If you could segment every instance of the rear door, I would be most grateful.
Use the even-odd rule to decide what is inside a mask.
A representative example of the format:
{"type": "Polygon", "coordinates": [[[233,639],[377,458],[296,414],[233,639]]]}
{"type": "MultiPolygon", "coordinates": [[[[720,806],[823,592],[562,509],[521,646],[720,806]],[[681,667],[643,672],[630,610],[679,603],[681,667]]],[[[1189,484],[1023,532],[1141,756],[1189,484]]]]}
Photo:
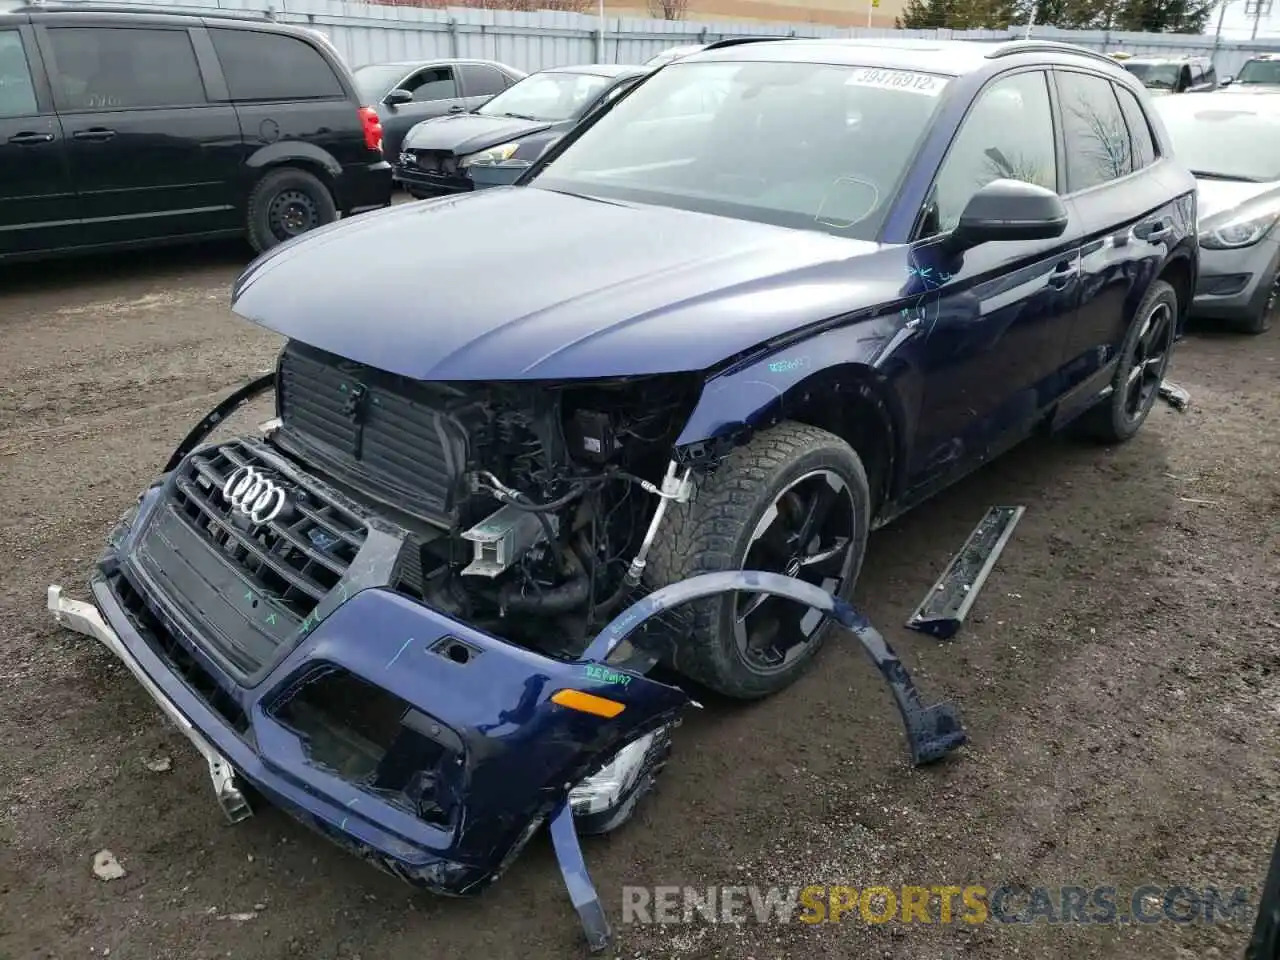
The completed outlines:
{"type": "Polygon", "coordinates": [[[462,63],[457,65],[461,88],[463,103],[467,110],[473,110],[481,106],[494,96],[506,89],[510,84],[507,77],[500,70],[486,64],[474,63],[462,63]]]}
{"type": "Polygon", "coordinates": [[[0,28],[0,256],[73,246],[79,239],[77,200],[67,167],[62,128],[53,107],[30,26],[0,28]]]}
{"type": "Polygon", "coordinates": [[[1078,388],[1081,401],[1095,395],[1110,377],[1109,369],[1145,289],[1165,259],[1178,216],[1170,189],[1155,168],[1156,158],[1149,122],[1135,94],[1103,76],[1074,69],[1058,68],[1054,72],[1067,146],[1067,194],[1079,213],[1084,233],[1081,246],[1082,301],[1080,311],[1066,338],[1068,388],[1078,388]]]}
{"type": "Polygon", "coordinates": [[[55,22],[36,28],[65,135],[71,176],[79,193],[84,238],[87,243],[110,243],[205,233],[238,226],[232,183],[241,149],[239,125],[231,105],[209,102],[190,30],[183,20],[137,23],[136,16],[68,18],[60,14],[55,22]]]}
{"type": "MultiPolygon", "coordinates": [[[[1074,213],[1062,236],[1044,240],[984,243],[953,258],[939,253],[936,244],[915,244],[906,286],[919,297],[903,311],[909,325],[926,334],[921,407],[909,470],[909,499],[925,496],[1020,440],[1053,402],[1062,359],[1063,335],[1074,320],[1079,300],[1080,225],[1074,213]]],[[[973,193],[993,180],[1008,177],[1060,191],[1062,165],[1047,74],[1041,68],[1003,74],[989,82],[972,104],[940,168],[918,234],[922,241],[953,230],[973,193]]]]}

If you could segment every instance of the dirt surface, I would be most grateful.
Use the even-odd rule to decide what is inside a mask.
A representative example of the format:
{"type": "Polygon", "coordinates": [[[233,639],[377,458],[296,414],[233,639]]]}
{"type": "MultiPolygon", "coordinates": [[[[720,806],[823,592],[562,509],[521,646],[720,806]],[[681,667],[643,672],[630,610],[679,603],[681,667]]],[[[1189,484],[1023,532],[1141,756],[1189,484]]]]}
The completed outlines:
{"type": "MultiPolygon", "coordinates": [[[[1257,888],[1280,820],[1280,449],[1280,330],[1258,339],[1196,332],[1178,350],[1172,374],[1194,397],[1186,415],[1159,404],[1136,440],[1110,451],[1067,440],[1032,442],[873,538],[858,596],[932,699],[953,699],[973,738],[964,754],[934,769],[911,770],[891,699],[854,643],[831,643],[798,686],[750,708],[711,703],[678,731],[675,758],[635,821],[613,836],[586,843],[586,857],[616,927],[626,885],[1040,885],[1117,886],[1121,905],[1139,884],[1257,888]],[[899,626],[991,503],[1026,504],[1027,512],[956,642],[940,643],[899,626]]],[[[87,569],[108,530],[193,422],[225,392],[271,364],[278,342],[228,313],[229,285],[247,258],[237,247],[72,262],[0,273],[0,552],[5,568],[0,630],[0,958],[109,956],[114,958],[566,958],[584,954],[547,840],[539,838],[496,887],[477,900],[444,900],[403,888],[269,808],[236,828],[222,822],[201,762],[120,666],[92,640],[55,628],[45,609],[45,586],[57,581],[82,598],[87,569]],[[91,872],[95,852],[111,849],[126,875],[106,883],[91,872]]],[[[1123,925],[867,924],[854,911],[839,924],[621,926],[614,956],[650,958],[1185,958],[1241,955],[1248,923],[1123,925]]]]}

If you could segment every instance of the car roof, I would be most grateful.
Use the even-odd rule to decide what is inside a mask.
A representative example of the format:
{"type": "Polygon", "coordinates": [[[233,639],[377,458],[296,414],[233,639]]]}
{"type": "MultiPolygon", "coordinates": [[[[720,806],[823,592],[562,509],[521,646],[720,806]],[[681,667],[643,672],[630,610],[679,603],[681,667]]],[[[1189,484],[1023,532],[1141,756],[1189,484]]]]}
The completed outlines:
{"type": "Polygon", "coordinates": [[[383,61],[367,63],[352,69],[356,71],[369,67],[394,67],[407,70],[430,64],[470,63],[475,64],[483,64],[513,69],[506,65],[492,60],[465,57],[459,58],[440,57],[411,60],[383,61]]]}
{"type": "Polygon", "coordinates": [[[1130,64],[1134,63],[1143,64],[1186,63],[1207,62],[1208,58],[1199,56],[1168,56],[1142,55],[1126,59],[1123,63],[1130,64]]]}
{"type": "Polygon", "coordinates": [[[772,39],[762,43],[758,38],[753,41],[716,41],[702,51],[681,59],[680,63],[711,61],[751,61],[768,62],[793,61],[891,68],[955,76],[979,71],[992,66],[1000,58],[1022,54],[1035,54],[1040,62],[1065,64],[1087,62],[1117,74],[1124,74],[1121,64],[1107,55],[1071,44],[1048,41],[1023,40],[998,43],[962,40],[937,40],[910,38],[786,38],[772,39]]]}
{"type": "Polygon", "coordinates": [[[651,68],[638,65],[622,64],[577,64],[579,65],[558,66],[537,71],[537,73],[570,73],[615,78],[648,73],[651,68]]]}

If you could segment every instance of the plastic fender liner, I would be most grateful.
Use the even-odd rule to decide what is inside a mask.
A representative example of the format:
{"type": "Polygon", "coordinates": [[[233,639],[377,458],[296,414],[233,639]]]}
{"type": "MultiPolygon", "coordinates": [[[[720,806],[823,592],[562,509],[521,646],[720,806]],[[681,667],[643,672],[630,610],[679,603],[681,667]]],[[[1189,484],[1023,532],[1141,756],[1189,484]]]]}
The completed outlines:
{"type": "Polygon", "coordinates": [[[225,398],[203,418],[187,435],[171,455],[162,472],[168,473],[175,469],[219,423],[241,406],[274,386],[276,378],[275,370],[249,382],[225,398]]]}
{"type": "Polygon", "coordinates": [[[906,668],[883,637],[857,609],[814,585],[776,573],[743,570],[703,574],[661,588],[627,608],[601,630],[584,654],[584,659],[604,662],[618,645],[646,620],[664,610],[692,601],[727,592],[760,592],[779,596],[809,605],[830,615],[840,624],[855,634],[889,686],[902,716],[913,761],[917,765],[935,762],[969,741],[955,709],[947,702],[925,707],[906,668]]]}

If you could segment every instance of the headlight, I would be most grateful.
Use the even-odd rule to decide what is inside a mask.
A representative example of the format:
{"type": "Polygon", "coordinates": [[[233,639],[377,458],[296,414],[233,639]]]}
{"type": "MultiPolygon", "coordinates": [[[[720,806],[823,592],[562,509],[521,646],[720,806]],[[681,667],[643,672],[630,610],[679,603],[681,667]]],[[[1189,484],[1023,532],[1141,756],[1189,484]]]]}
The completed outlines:
{"type": "Polygon", "coordinates": [[[1218,226],[1202,231],[1199,238],[1201,246],[1210,249],[1229,249],[1246,247],[1257,243],[1273,226],[1280,215],[1280,211],[1272,211],[1260,216],[1254,215],[1238,216],[1228,220],[1218,226]]]}
{"type": "Polygon", "coordinates": [[[459,164],[460,168],[466,168],[478,165],[495,165],[509,160],[516,152],[521,145],[521,141],[511,141],[462,158],[459,164]]]}

